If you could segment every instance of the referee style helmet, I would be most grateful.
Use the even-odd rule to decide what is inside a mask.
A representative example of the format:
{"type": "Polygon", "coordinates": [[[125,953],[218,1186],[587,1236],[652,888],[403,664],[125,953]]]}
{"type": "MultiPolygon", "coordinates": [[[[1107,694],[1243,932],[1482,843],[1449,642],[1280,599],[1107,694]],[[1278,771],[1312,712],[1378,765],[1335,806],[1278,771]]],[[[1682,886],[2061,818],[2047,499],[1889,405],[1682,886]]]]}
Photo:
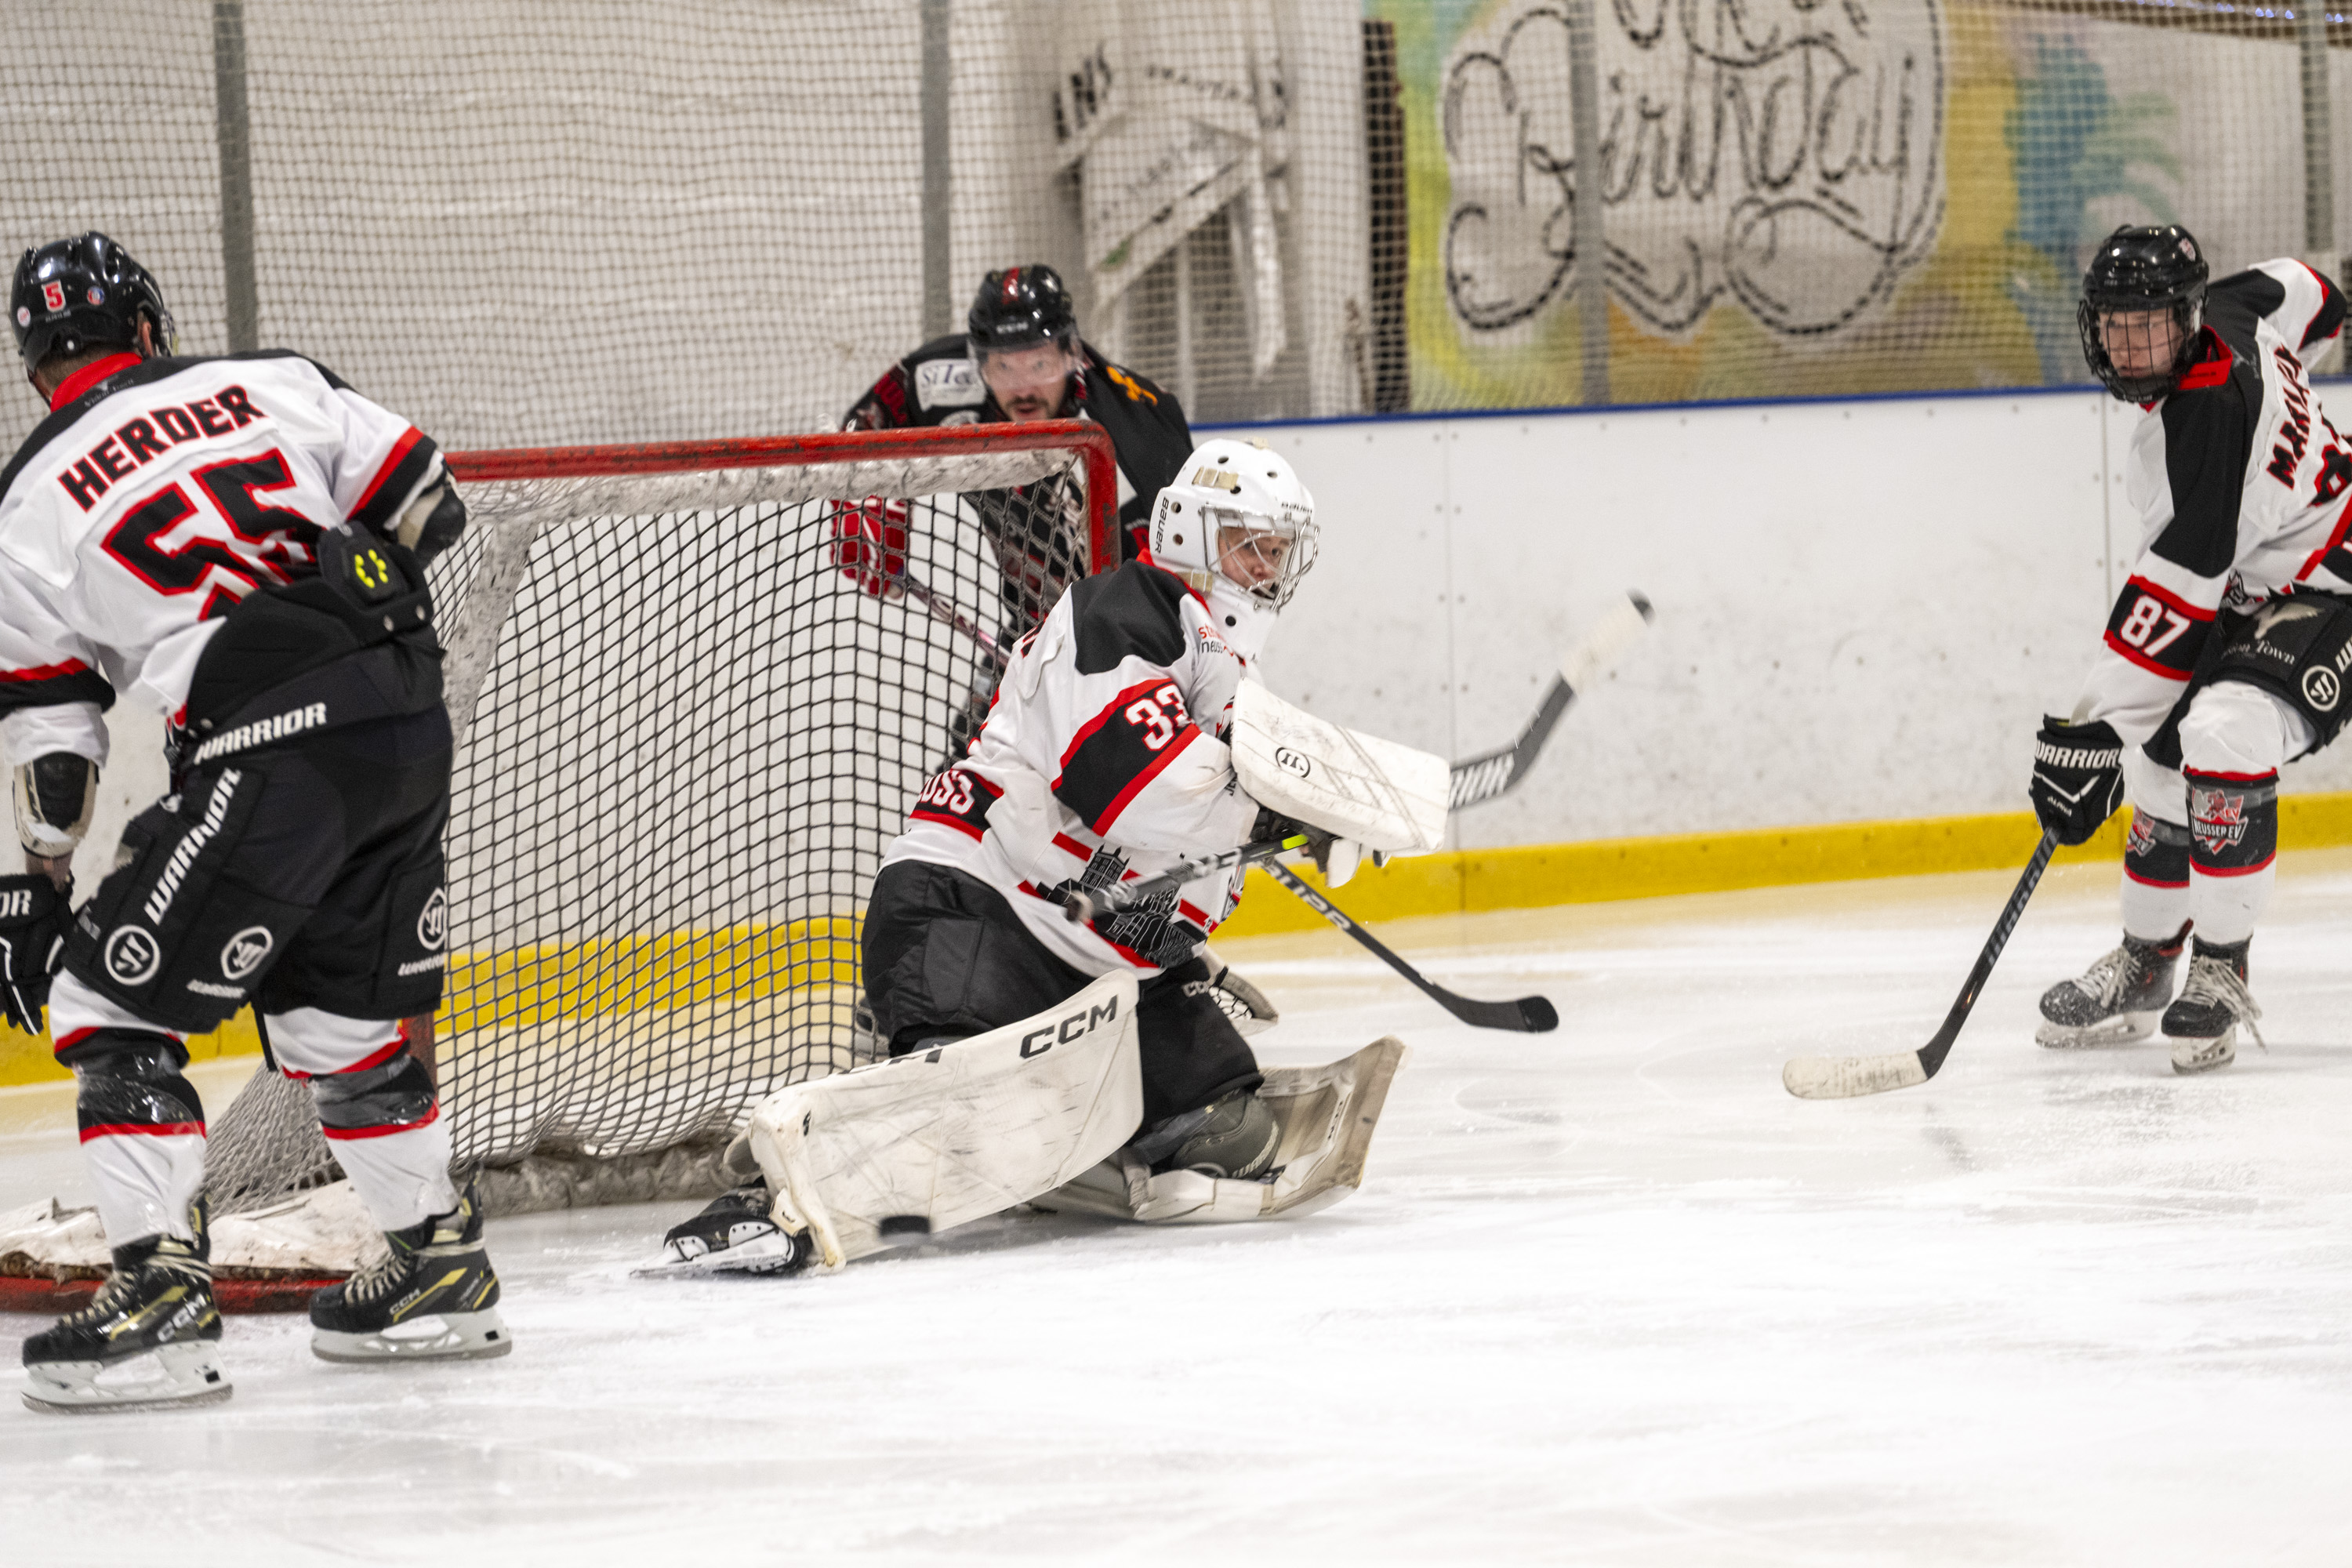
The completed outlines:
{"type": "Polygon", "coordinates": [[[2147,403],[2174,390],[2194,356],[2210,270],[2200,246],[2183,227],[2122,226],[2103,241],[2084,273],[2077,318],[2085,360],[2101,383],[2118,399],[2147,403]],[[2118,349],[2130,363],[2118,366],[2118,349]]]}
{"type": "Polygon", "coordinates": [[[142,319],[150,321],[157,351],[168,355],[176,345],[173,319],[152,278],[120,243],[93,231],[26,250],[16,266],[10,306],[11,322],[23,363],[29,374],[52,355],[71,354],[107,344],[134,349],[142,319]]]}

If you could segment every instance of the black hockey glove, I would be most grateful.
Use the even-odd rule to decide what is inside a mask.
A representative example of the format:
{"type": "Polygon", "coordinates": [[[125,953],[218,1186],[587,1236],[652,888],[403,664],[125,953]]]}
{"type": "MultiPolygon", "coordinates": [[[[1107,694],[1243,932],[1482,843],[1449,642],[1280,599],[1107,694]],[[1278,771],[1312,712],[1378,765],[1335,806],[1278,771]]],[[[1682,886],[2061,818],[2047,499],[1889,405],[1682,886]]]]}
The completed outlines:
{"type": "Polygon", "coordinates": [[[29,1034],[41,1034],[51,978],[61,962],[70,917],[69,899],[45,875],[0,876],[0,1012],[11,1025],[29,1034]]]}
{"type": "Polygon", "coordinates": [[[2046,717],[2036,741],[2034,764],[2029,792],[2042,828],[2056,835],[2060,843],[2070,846],[2085,843],[2123,803],[2122,741],[2107,722],[2076,724],[2057,717],[2046,717]]]}

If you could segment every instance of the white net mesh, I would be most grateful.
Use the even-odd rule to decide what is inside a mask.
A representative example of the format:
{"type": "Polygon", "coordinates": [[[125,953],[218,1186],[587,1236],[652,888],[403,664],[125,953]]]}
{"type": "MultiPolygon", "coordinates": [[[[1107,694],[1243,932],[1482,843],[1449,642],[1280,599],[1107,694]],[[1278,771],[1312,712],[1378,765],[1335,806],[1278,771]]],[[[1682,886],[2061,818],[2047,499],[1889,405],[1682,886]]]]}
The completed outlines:
{"type": "MultiPolygon", "coordinates": [[[[971,733],[1001,668],[989,650],[1026,630],[1092,562],[1087,480],[1076,448],[1045,445],[1033,450],[624,475],[584,473],[562,453],[544,454],[540,475],[467,487],[475,525],[433,569],[455,712],[469,713],[455,766],[448,850],[452,963],[436,1046],[459,1162],[502,1163],[547,1151],[609,1162],[722,1135],[772,1088],[849,1065],[858,1052],[858,916],[880,857],[924,783],[971,733]]],[[[305,1089],[264,1074],[214,1125],[209,1165],[215,1212],[247,1210],[331,1173],[305,1089]]]]}

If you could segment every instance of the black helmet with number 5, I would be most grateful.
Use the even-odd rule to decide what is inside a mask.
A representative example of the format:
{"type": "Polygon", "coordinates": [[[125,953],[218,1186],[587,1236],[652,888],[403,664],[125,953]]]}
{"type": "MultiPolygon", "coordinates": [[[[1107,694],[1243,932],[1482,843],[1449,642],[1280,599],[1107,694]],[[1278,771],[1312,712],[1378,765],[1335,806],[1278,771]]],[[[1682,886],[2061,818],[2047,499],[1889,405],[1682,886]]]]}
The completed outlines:
{"type": "Polygon", "coordinates": [[[175,343],[173,320],[155,282],[125,248],[104,235],[93,231],[27,250],[16,265],[9,314],[21,356],[28,373],[52,355],[76,353],[106,344],[135,349],[141,320],[150,321],[157,352],[170,354],[175,343]]]}
{"type": "Polygon", "coordinates": [[[2174,390],[2195,354],[2210,269],[2196,241],[2184,228],[2175,226],[2120,227],[2103,241],[2084,273],[2077,319],[2085,359],[2097,378],[2120,400],[2147,403],[2174,390]],[[2135,340],[2126,351],[2127,364],[2118,367],[2115,353],[2127,332],[2135,340]]]}

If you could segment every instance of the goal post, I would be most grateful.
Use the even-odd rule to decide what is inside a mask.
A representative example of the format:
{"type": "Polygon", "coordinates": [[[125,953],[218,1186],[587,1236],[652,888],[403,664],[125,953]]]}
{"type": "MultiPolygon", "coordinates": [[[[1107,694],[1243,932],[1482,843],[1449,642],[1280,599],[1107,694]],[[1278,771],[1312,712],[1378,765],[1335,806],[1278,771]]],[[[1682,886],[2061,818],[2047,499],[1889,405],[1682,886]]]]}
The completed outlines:
{"type": "MultiPolygon", "coordinates": [[[[490,1212],[705,1195],[718,1189],[716,1153],[759,1100],[782,1085],[846,1068],[879,1048],[860,1021],[859,929],[873,875],[923,785],[978,730],[1009,648],[1076,579],[1120,560],[1116,462],[1107,433],[1080,420],[670,444],[455,453],[447,458],[473,519],[465,537],[430,568],[457,744],[446,850],[446,994],[430,1032],[459,1169],[481,1171],[490,1212]]],[[[210,1126],[207,1176],[224,1301],[285,1306],[287,1278],[346,1271],[373,1240],[331,1184],[338,1174],[304,1086],[262,1068],[210,1126]],[[306,1232],[297,1210],[341,1207],[306,1232]]],[[[104,1271],[91,1223],[45,1205],[0,1218],[0,1300],[104,1271]]]]}

